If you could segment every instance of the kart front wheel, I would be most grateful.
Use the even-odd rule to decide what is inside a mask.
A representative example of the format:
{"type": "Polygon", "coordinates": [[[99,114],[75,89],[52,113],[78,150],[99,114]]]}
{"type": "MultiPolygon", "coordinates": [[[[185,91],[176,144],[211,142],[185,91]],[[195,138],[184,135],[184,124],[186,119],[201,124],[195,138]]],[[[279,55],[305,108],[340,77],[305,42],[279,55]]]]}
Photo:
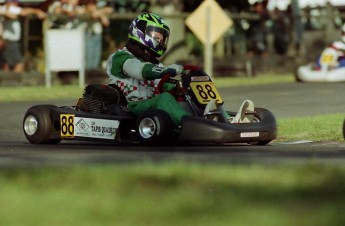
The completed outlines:
{"type": "Polygon", "coordinates": [[[161,110],[157,109],[151,109],[144,112],[138,116],[136,127],[137,131],[138,139],[145,144],[150,145],[158,145],[167,144],[172,141],[174,126],[173,122],[169,115],[165,112],[161,110]]]}
{"type": "Polygon", "coordinates": [[[265,139],[255,142],[251,142],[251,144],[256,145],[265,145],[269,143],[277,137],[277,126],[275,117],[272,112],[264,108],[255,108],[255,110],[254,119],[259,123],[261,123],[267,127],[270,127],[269,131],[267,131],[265,139]]]}
{"type": "Polygon", "coordinates": [[[50,110],[57,107],[53,105],[37,105],[28,109],[24,116],[23,123],[23,130],[26,137],[29,142],[33,144],[56,144],[60,142],[61,138],[55,135],[54,134],[54,130],[50,115],[50,110]]]}

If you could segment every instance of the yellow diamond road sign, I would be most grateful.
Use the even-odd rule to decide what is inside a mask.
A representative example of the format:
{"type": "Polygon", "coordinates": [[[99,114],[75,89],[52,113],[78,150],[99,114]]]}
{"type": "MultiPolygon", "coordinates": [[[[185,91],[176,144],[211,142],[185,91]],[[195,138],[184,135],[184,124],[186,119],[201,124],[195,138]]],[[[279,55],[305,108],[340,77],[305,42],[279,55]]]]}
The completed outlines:
{"type": "Polygon", "coordinates": [[[218,4],[215,0],[205,0],[192,14],[188,16],[185,23],[192,31],[203,44],[207,44],[208,39],[211,44],[214,44],[224,33],[231,25],[232,27],[233,22],[218,4]]]}

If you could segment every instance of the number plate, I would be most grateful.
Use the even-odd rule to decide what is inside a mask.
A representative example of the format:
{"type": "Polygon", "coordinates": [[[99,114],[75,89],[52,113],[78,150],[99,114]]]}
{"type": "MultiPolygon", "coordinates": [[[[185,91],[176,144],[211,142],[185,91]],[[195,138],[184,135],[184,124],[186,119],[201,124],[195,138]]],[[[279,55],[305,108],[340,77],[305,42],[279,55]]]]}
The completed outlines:
{"type": "Polygon", "coordinates": [[[337,63],[338,58],[338,54],[336,50],[332,48],[326,48],[322,53],[320,59],[320,64],[323,65],[334,65],[334,67],[337,63]]]}
{"type": "Polygon", "coordinates": [[[322,62],[320,63],[326,65],[330,65],[335,61],[335,57],[331,54],[323,54],[320,61],[322,62]]]}
{"type": "Polygon", "coordinates": [[[217,101],[217,103],[221,104],[224,102],[223,101],[215,86],[213,82],[190,82],[190,86],[197,100],[200,104],[206,104],[212,99],[216,99],[217,101]]]}
{"type": "Polygon", "coordinates": [[[61,138],[73,138],[74,136],[74,114],[60,114],[60,126],[61,130],[60,134],[61,138]]]}

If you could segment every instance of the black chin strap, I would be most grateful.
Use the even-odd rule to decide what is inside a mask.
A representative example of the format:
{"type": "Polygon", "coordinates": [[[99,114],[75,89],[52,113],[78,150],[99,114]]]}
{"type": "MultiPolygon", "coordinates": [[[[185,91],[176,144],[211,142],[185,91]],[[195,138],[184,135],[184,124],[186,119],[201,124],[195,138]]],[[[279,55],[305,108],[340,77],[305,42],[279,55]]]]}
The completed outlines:
{"type": "Polygon", "coordinates": [[[130,40],[129,40],[127,44],[126,43],[126,48],[136,57],[140,58],[145,61],[148,62],[155,64],[159,64],[159,60],[151,55],[147,52],[146,51],[144,46],[140,46],[140,45],[130,40]]]}

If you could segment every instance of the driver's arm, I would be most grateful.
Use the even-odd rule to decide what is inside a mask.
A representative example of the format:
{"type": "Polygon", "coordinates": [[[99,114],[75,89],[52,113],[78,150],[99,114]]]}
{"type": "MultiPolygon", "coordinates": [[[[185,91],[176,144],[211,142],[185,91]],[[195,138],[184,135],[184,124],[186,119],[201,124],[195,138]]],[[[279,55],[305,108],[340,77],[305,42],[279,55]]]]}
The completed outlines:
{"type": "Polygon", "coordinates": [[[126,60],[123,65],[123,72],[127,75],[131,77],[134,77],[140,80],[152,80],[161,78],[164,74],[169,74],[170,76],[174,76],[182,73],[183,69],[183,65],[172,64],[165,67],[161,63],[159,64],[154,64],[146,62],[143,62],[136,58],[132,58],[127,60],[126,60]]]}
{"type": "Polygon", "coordinates": [[[135,78],[139,80],[152,80],[161,78],[165,73],[169,73],[172,76],[182,73],[183,69],[182,65],[173,64],[165,67],[161,64],[154,64],[142,61],[130,54],[123,51],[122,52],[118,52],[114,54],[111,58],[111,74],[122,78],[129,77],[135,78]]]}
{"type": "Polygon", "coordinates": [[[123,72],[127,75],[131,77],[133,77],[140,80],[152,80],[161,78],[165,69],[163,65],[161,64],[154,64],[146,62],[143,62],[136,58],[132,58],[127,60],[126,60],[123,65],[123,72]]]}

